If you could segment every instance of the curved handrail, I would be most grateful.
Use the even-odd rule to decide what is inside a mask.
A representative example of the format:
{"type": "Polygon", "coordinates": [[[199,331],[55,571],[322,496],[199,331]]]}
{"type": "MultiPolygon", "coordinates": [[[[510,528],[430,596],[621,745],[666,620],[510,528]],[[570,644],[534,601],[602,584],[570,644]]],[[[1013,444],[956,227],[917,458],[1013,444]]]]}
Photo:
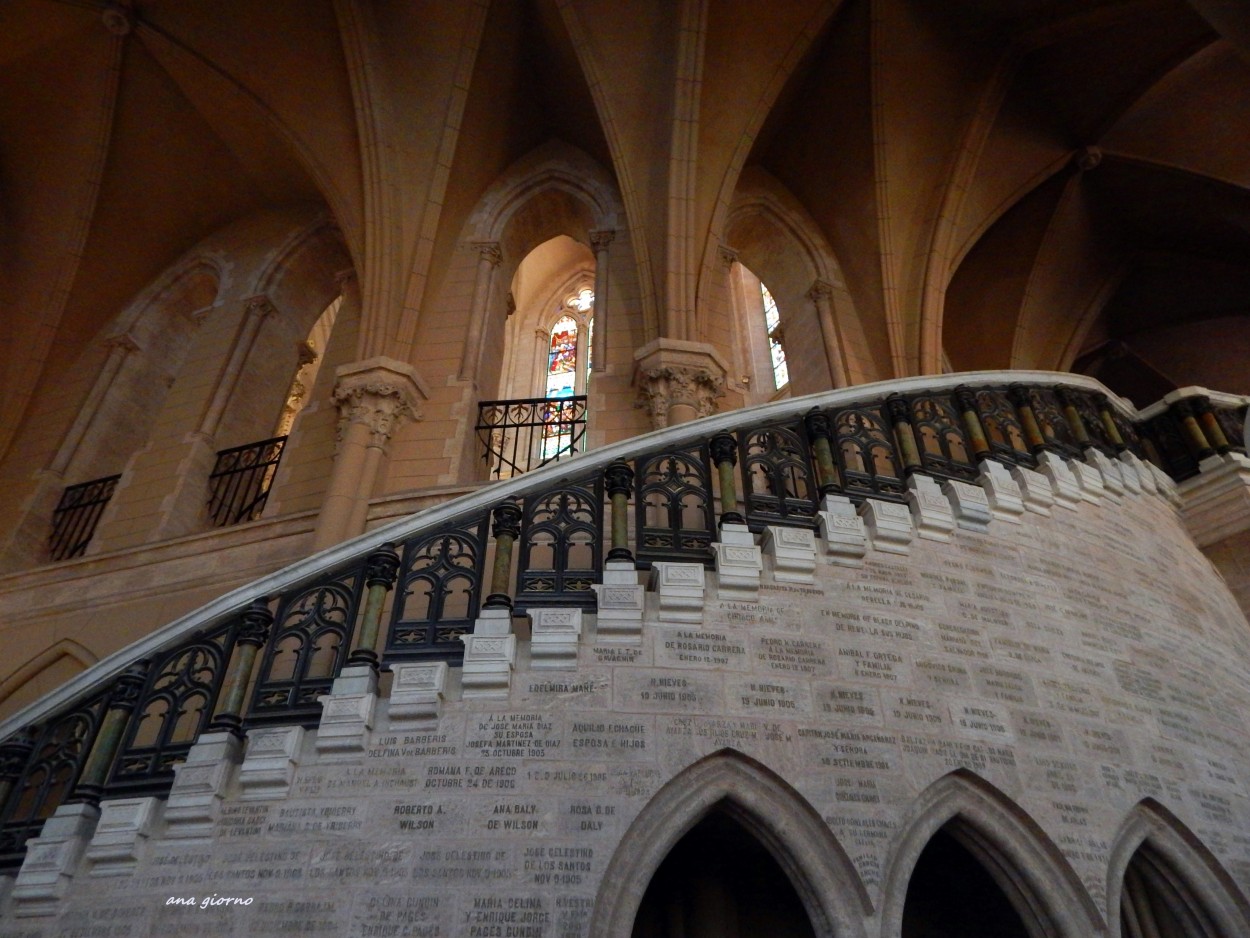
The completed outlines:
{"type": "MultiPolygon", "coordinates": [[[[534,493],[573,473],[584,475],[616,460],[659,448],[688,446],[747,421],[758,423],[796,418],[816,408],[833,408],[881,401],[890,395],[950,391],[961,386],[976,388],[1019,384],[1080,389],[1101,395],[1129,421],[1141,421],[1143,413],[1090,377],[1065,373],[1041,371],[983,371],[934,376],[923,376],[865,384],[787,399],[756,407],[731,411],[624,440],[506,481],[494,483],[470,494],[418,512],[321,551],[283,569],[236,588],[99,661],[65,685],[0,722],[0,741],[22,728],[38,722],[60,708],[99,689],[133,662],[171,649],[176,643],[239,613],[258,597],[269,597],[304,586],[323,574],[363,558],[384,544],[401,541],[502,502],[534,493]]],[[[1222,404],[1250,403],[1250,398],[1216,394],[1222,404]]]]}

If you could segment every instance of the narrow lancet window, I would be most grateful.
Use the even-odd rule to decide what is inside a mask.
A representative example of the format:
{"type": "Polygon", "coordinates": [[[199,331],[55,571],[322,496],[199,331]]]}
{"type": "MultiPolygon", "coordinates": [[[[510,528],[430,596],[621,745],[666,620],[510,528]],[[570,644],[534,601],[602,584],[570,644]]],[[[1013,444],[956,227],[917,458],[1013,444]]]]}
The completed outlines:
{"type": "Polygon", "coordinates": [[[789,377],[785,351],[783,345],[783,334],[777,305],[769,289],[761,282],[760,286],[765,322],[766,331],[768,338],[771,363],[773,371],[775,387],[780,390],[789,383],[789,377]]]}

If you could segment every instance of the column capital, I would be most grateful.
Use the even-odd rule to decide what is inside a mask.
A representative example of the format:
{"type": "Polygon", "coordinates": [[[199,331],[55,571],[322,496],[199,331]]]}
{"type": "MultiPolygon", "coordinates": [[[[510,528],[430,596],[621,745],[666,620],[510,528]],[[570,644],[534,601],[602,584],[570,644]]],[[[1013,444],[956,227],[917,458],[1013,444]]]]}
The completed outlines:
{"type": "Polygon", "coordinates": [[[492,267],[498,266],[502,260],[502,256],[500,244],[494,241],[475,241],[471,243],[471,247],[477,251],[479,260],[488,261],[492,267]]]}
{"type": "Polygon", "coordinates": [[[599,229],[589,231],[589,237],[590,245],[595,252],[606,250],[615,237],[615,231],[610,229],[599,229]]]}
{"type": "Polygon", "coordinates": [[[833,292],[833,286],[829,282],[818,278],[813,283],[807,294],[807,298],[818,305],[823,301],[827,301],[831,299],[833,292]]]}
{"type": "Polygon", "coordinates": [[[263,318],[277,313],[277,308],[266,295],[257,295],[246,299],[245,304],[246,314],[250,316],[255,316],[259,318],[263,318]]]}
{"type": "Polygon", "coordinates": [[[703,343],[660,338],[636,351],[634,385],[640,390],[637,406],[649,409],[655,429],[710,415],[716,411],[716,400],[724,394],[727,367],[713,347],[703,343]]]}
{"type": "Polygon", "coordinates": [[[728,267],[738,260],[738,252],[727,245],[721,244],[718,249],[718,255],[723,264],[728,267]]]}
{"type": "Polygon", "coordinates": [[[384,448],[399,425],[406,419],[420,419],[420,406],[428,397],[428,391],[413,366],[389,358],[377,357],[366,361],[340,367],[337,371],[333,399],[339,410],[338,437],[340,441],[349,424],[357,423],[367,427],[370,433],[370,445],[384,448]]]}

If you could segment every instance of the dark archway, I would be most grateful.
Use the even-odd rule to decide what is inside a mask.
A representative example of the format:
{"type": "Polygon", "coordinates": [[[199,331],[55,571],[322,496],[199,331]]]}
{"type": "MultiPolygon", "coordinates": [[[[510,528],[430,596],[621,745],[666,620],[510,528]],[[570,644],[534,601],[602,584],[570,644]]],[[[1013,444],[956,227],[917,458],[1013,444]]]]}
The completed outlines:
{"type": "Polygon", "coordinates": [[[989,873],[955,836],[942,829],[934,835],[920,855],[912,874],[904,905],[901,938],[1028,938],[1028,931],[1009,899],[989,873]]]}
{"type": "Polygon", "coordinates": [[[1149,841],[1144,841],[1133,855],[1125,871],[1120,900],[1120,938],[1225,938],[1225,932],[1219,928],[1206,907],[1186,880],[1149,841]]]}
{"type": "Polygon", "coordinates": [[[801,900],[788,876],[763,845],[725,811],[714,810],[678,841],[653,876],[642,899],[632,933],[635,938],[745,938],[767,934],[771,938],[814,938],[815,934],[801,900]]]}

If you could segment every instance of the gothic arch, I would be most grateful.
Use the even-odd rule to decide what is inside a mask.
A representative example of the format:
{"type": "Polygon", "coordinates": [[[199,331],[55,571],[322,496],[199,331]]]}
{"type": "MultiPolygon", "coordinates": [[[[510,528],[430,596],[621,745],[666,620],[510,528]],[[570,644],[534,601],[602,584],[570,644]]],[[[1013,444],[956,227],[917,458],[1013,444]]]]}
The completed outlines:
{"type": "Polygon", "coordinates": [[[98,660],[87,648],[70,639],[60,639],[33,657],[0,682],[0,710],[11,712],[49,693],[66,680],[86,670],[98,660]],[[52,680],[57,686],[45,687],[40,680],[41,676],[52,680]],[[16,694],[23,698],[30,698],[14,700],[16,694]]]}
{"type": "Polygon", "coordinates": [[[248,295],[264,295],[296,319],[305,333],[325,308],[340,292],[336,278],[352,272],[352,263],[340,230],[328,215],[320,213],[311,220],[291,230],[286,237],[267,257],[255,275],[248,295]]]}
{"type": "Polygon", "coordinates": [[[1159,874],[1171,880],[1179,880],[1175,887],[1178,894],[1196,899],[1200,904],[1199,908],[1190,910],[1196,920],[1201,922],[1208,938],[1229,938],[1250,933],[1250,903],[1213,854],[1187,826],[1164,806],[1153,798],[1145,798],[1130,811],[1113,843],[1108,869],[1107,902],[1110,934],[1121,935],[1121,897],[1126,873],[1135,854],[1144,846],[1164,862],[1155,865],[1159,874]]]}
{"type": "Polygon", "coordinates": [[[889,937],[900,934],[907,889],[920,854],[938,829],[944,829],[975,857],[1012,903],[1032,938],[1082,938],[1105,933],[1105,923],[1074,870],[1036,822],[1000,790],[971,771],[962,768],[937,780],[917,798],[904,831],[893,846],[886,867],[881,933],[889,937]]]}
{"type": "MultiPolygon", "coordinates": [[[[750,167],[743,172],[725,220],[722,239],[742,263],[768,284],[787,318],[806,334],[823,336],[823,353],[824,377],[809,376],[810,385],[797,388],[799,394],[873,379],[848,353],[848,347],[863,347],[864,343],[852,296],[846,288],[841,266],[818,225],[785,186],[760,167],[750,167]],[[829,315],[823,319],[815,300],[815,291],[825,292],[829,315]]],[[[708,332],[710,282],[706,277],[701,279],[699,303],[703,331],[708,332]]],[[[807,371],[814,372],[819,363],[814,361],[807,371]]]]}
{"type": "Polygon", "coordinates": [[[628,938],[651,876],[679,840],[713,810],[723,810],[762,843],[786,873],[802,901],[817,936],[865,936],[862,919],[872,914],[871,902],[850,859],[815,809],[792,787],[766,767],[736,750],[724,749],[688,766],[659,790],[626,831],[606,869],[596,901],[591,928],[592,938],[628,938]]]}
{"type": "Polygon", "coordinates": [[[546,191],[562,192],[579,201],[589,212],[589,228],[615,229],[618,225],[619,199],[615,186],[607,172],[587,154],[573,146],[552,140],[536,148],[505,171],[480,199],[469,223],[470,241],[502,241],[512,218],[525,204],[546,191]]]}

